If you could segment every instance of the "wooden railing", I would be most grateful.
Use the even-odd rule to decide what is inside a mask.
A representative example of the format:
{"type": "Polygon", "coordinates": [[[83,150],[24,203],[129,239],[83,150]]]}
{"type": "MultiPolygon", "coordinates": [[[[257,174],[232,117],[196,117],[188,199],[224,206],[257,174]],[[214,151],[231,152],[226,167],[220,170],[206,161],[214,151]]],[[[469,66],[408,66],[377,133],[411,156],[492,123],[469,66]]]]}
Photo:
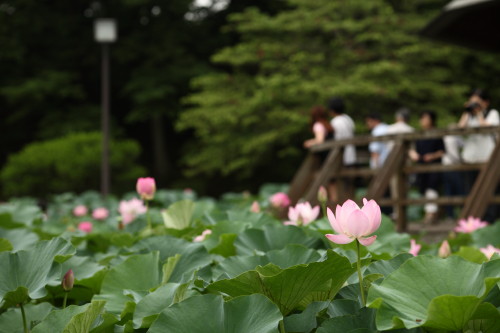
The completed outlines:
{"type": "MultiPolygon", "coordinates": [[[[370,199],[374,199],[382,206],[393,206],[398,213],[396,219],[397,230],[402,231],[407,230],[406,210],[409,205],[432,203],[439,205],[462,205],[461,217],[475,216],[479,217],[484,214],[488,205],[492,203],[500,203],[500,197],[495,195],[495,190],[500,179],[500,145],[497,144],[488,161],[484,163],[443,165],[439,164],[412,164],[408,158],[408,151],[414,141],[422,139],[439,138],[449,135],[464,136],[474,134],[485,134],[500,137],[500,126],[461,129],[431,130],[427,131],[374,137],[370,136],[358,136],[351,139],[328,141],[310,148],[308,155],[295,175],[290,186],[289,195],[293,204],[302,199],[313,203],[317,203],[317,192],[320,186],[327,186],[331,179],[353,178],[358,177],[371,178],[366,197],[370,199]],[[471,190],[467,196],[440,197],[435,199],[420,198],[416,199],[408,198],[408,178],[409,174],[433,172],[464,171],[479,170],[479,174],[471,190]],[[345,168],[343,164],[343,150],[346,145],[366,146],[373,141],[393,141],[393,147],[382,168],[374,170],[364,166],[345,168]],[[383,197],[393,176],[396,180],[396,195],[391,199],[383,197]],[[326,160],[322,164],[317,153],[329,150],[326,160]]],[[[339,204],[348,198],[342,188],[342,181],[336,182],[339,204]]]]}

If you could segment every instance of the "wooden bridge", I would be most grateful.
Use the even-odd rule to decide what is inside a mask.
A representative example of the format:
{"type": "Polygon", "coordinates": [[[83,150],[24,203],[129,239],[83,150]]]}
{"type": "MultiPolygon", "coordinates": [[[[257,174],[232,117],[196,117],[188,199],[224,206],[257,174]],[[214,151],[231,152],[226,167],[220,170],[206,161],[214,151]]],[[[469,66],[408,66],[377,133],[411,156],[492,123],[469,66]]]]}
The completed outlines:
{"type": "MultiPolygon", "coordinates": [[[[466,136],[473,134],[480,134],[495,135],[500,139],[500,126],[441,130],[440,129],[418,132],[374,137],[370,136],[360,136],[344,140],[333,140],[311,147],[306,158],[292,180],[289,191],[289,195],[294,205],[298,200],[303,199],[312,203],[317,203],[317,192],[320,186],[327,186],[331,179],[341,180],[347,178],[353,179],[359,177],[370,179],[366,198],[375,200],[382,206],[393,206],[398,213],[396,217],[396,224],[398,231],[407,231],[407,220],[406,213],[408,205],[419,205],[429,203],[434,203],[438,205],[456,205],[463,206],[460,214],[463,219],[469,216],[479,217],[483,216],[489,204],[500,203],[500,196],[495,196],[495,191],[500,178],[500,145],[497,145],[486,163],[468,164],[464,163],[448,165],[436,164],[413,164],[407,156],[412,143],[419,139],[442,138],[448,135],[466,136]],[[479,174],[470,192],[465,196],[439,197],[435,199],[419,198],[414,199],[408,197],[408,178],[410,174],[434,172],[464,171],[479,170],[479,174]],[[374,141],[392,141],[394,145],[382,168],[374,170],[365,166],[345,168],[343,164],[343,150],[346,145],[365,146],[374,141]],[[397,192],[393,199],[383,198],[393,177],[395,179],[397,192]],[[326,159],[322,165],[317,153],[329,151],[326,159]]],[[[342,181],[337,181],[338,201],[341,203],[350,198],[342,186],[342,181]]]]}

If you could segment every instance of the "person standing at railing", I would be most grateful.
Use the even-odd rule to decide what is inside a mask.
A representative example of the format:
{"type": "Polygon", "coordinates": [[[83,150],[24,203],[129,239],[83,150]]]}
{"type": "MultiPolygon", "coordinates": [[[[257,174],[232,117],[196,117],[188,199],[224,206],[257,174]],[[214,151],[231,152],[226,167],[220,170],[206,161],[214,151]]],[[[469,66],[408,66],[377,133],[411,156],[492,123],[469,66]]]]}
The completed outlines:
{"type": "MultiPolygon", "coordinates": [[[[396,134],[410,133],[414,132],[414,128],[408,124],[410,117],[410,111],[407,107],[403,107],[398,109],[395,113],[395,123],[388,126],[387,135],[396,134]]],[[[397,177],[392,177],[390,184],[391,193],[391,197],[393,200],[397,199],[397,189],[398,185],[397,181],[397,177]]],[[[387,143],[388,154],[392,149],[394,145],[393,140],[387,143]]],[[[397,207],[393,207],[393,212],[392,217],[395,221],[397,218],[397,213],[398,215],[397,207]]]]}
{"type": "MultiPolygon", "coordinates": [[[[452,165],[461,164],[462,161],[460,153],[463,146],[463,137],[456,135],[447,135],[442,138],[445,146],[445,153],[442,159],[442,165],[452,165]]],[[[463,172],[459,171],[448,171],[442,173],[443,181],[443,192],[445,196],[462,196],[465,194],[463,181],[464,177],[463,172]]],[[[454,206],[450,205],[444,206],[447,217],[452,220],[455,219],[455,215],[454,206]]],[[[449,126],[449,128],[455,128],[457,124],[449,126]]]]}
{"type": "MultiPolygon", "coordinates": [[[[355,124],[351,117],[345,113],[345,104],[341,97],[332,97],[327,102],[328,111],[331,117],[330,123],[334,133],[335,140],[349,139],[354,137],[355,124]]],[[[356,150],[354,145],[347,145],[344,147],[343,158],[343,166],[350,167],[356,163],[356,150]]],[[[335,202],[339,202],[338,189],[339,185],[335,179],[329,182],[328,190],[330,199],[335,202]]],[[[351,179],[343,179],[341,184],[342,188],[342,193],[348,198],[353,197],[353,185],[351,179]]]]}
{"type": "MultiPolygon", "coordinates": [[[[385,142],[371,142],[368,147],[370,154],[370,168],[375,169],[380,168],[384,163],[388,155],[388,144],[385,142]]],[[[376,113],[372,113],[365,118],[366,125],[371,130],[371,134],[373,137],[386,135],[389,127],[387,124],[383,123],[380,114],[376,113]]]]}
{"type": "MultiPolygon", "coordinates": [[[[415,142],[415,149],[411,149],[409,152],[409,156],[412,161],[422,164],[441,163],[441,159],[445,152],[444,141],[440,138],[434,138],[430,139],[420,139],[415,142]]],[[[438,193],[441,183],[441,178],[439,172],[432,172],[430,173],[421,173],[417,175],[417,184],[422,195],[423,195],[428,199],[437,199],[439,195],[438,193]]],[[[437,117],[436,113],[433,111],[423,111],[420,115],[419,121],[421,128],[425,131],[435,128],[437,117]]],[[[425,216],[424,223],[428,224],[437,222],[438,205],[434,203],[429,203],[424,206],[425,216]]]]}
{"type": "Polygon", "coordinates": [[[329,117],[326,109],[322,106],[313,106],[310,111],[310,116],[311,130],[314,136],[313,138],[306,140],[303,144],[305,148],[309,148],[314,145],[322,143],[326,140],[333,138],[333,129],[329,121],[329,117]]]}
{"type": "MultiPolygon", "coordinates": [[[[498,111],[490,108],[490,96],[485,90],[479,89],[475,89],[471,94],[468,100],[465,104],[465,109],[457,125],[461,128],[466,128],[486,126],[496,126],[500,125],[500,117],[498,111]]],[[[464,141],[464,146],[462,152],[462,160],[466,163],[480,163],[487,162],[496,145],[497,138],[492,134],[474,134],[468,136],[464,141]]],[[[465,177],[465,191],[469,193],[478,175],[478,171],[468,171],[465,177]]],[[[490,205],[484,219],[491,222],[496,219],[496,208],[490,205]]]]}

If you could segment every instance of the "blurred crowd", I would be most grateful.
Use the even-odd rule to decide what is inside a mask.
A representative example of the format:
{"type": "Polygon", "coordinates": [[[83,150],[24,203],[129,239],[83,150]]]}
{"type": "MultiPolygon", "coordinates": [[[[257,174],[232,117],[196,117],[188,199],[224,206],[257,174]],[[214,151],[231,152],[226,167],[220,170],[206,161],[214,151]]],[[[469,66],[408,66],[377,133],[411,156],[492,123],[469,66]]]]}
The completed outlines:
{"type": "MultiPolygon", "coordinates": [[[[492,134],[474,134],[464,137],[453,135],[448,135],[441,138],[426,138],[416,140],[408,152],[408,157],[413,163],[424,164],[440,164],[447,165],[467,163],[480,163],[487,162],[496,145],[497,137],[492,134]]],[[[355,121],[347,114],[344,101],[339,97],[331,97],[325,106],[315,106],[310,110],[311,130],[314,136],[304,142],[305,149],[329,140],[337,140],[353,138],[355,134],[355,121]]],[[[478,175],[478,170],[471,171],[455,171],[420,173],[410,179],[411,183],[416,186],[421,194],[426,198],[433,199],[438,198],[440,194],[447,196],[462,196],[469,193],[478,175]]],[[[457,123],[449,124],[447,128],[467,128],[500,125],[499,111],[490,107],[490,95],[483,89],[474,89],[464,103],[463,111],[457,123]]],[[[372,113],[365,117],[365,122],[374,137],[393,134],[410,133],[415,131],[414,127],[410,126],[410,110],[404,107],[396,110],[394,123],[390,124],[385,123],[381,115],[377,113],[372,113]]],[[[394,145],[392,141],[377,141],[368,145],[370,169],[381,169],[394,145]]],[[[432,110],[423,110],[418,114],[420,131],[427,131],[436,128],[438,114],[432,110]]],[[[344,167],[350,168],[360,164],[357,160],[356,148],[353,144],[344,147],[343,158],[344,167]]],[[[438,219],[438,204],[429,203],[424,206],[425,215],[424,223],[435,223],[438,219]]],[[[334,202],[338,202],[337,183],[332,180],[329,185],[329,197],[334,202]]],[[[485,220],[492,222],[498,217],[495,206],[490,206],[484,217],[485,220]]],[[[453,206],[446,206],[443,213],[449,218],[455,219],[455,210],[453,206]]],[[[390,189],[386,195],[394,197],[396,192],[396,181],[392,178],[390,189]]],[[[397,213],[388,208],[384,212],[395,217],[397,213]]],[[[320,157],[324,161],[328,152],[320,152],[320,157]]]]}

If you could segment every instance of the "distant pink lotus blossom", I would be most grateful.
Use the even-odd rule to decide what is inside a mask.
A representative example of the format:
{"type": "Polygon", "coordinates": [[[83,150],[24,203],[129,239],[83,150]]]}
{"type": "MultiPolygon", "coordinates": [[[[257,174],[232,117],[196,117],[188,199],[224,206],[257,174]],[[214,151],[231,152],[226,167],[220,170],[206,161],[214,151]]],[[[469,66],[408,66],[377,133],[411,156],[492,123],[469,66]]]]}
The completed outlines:
{"type": "Polygon", "coordinates": [[[311,207],[310,202],[305,202],[303,203],[299,203],[294,207],[289,207],[288,215],[289,221],[284,222],[285,225],[306,225],[316,220],[320,212],[320,206],[311,207]]]}
{"type": "Polygon", "coordinates": [[[335,216],[329,207],[327,213],[329,221],[336,234],[327,234],[326,237],[335,244],[347,244],[357,240],[364,246],[369,246],[374,242],[377,236],[368,236],[379,228],[381,223],[381,213],[380,206],[373,200],[363,199],[364,206],[361,209],[353,200],[348,200],[341,206],[337,204],[335,216]]]}
{"type": "Polygon", "coordinates": [[[92,222],[86,221],[82,222],[81,221],[78,225],[78,229],[84,232],[89,233],[92,231],[93,227],[93,226],[92,222]]]}
{"type": "Polygon", "coordinates": [[[421,245],[416,243],[417,242],[413,239],[411,239],[410,242],[411,243],[410,250],[408,252],[414,256],[417,256],[421,248],[421,245]]]}
{"type": "Polygon", "coordinates": [[[280,192],[273,194],[269,199],[272,206],[276,208],[285,208],[289,206],[291,202],[290,199],[287,194],[282,192],[280,192]]]}
{"type": "Polygon", "coordinates": [[[146,177],[144,178],[140,178],[137,180],[136,189],[142,200],[153,200],[156,189],[155,179],[150,177],[146,177]]]}
{"type": "Polygon", "coordinates": [[[328,194],[326,188],[324,186],[320,186],[320,188],[318,190],[317,198],[320,203],[324,203],[328,201],[328,194]]]}
{"type": "Polygon", "coordinates": [[[500,253],[500,249],[498,248],[496,248],[491,244],[484,248],[480,248],[480,251],[490,260],[494,253],[500,253]]]}
{"type": "Polygon", "coordinates": [[[79,205],[75,207],[74,207],[73,211],[73,215],[77,217],[82,217],[86,215],[87,215],[88,211],[87,207],[84,205],[79,205]]]}
{"type": "Polygon", "coordinates": [[[204,240],[205,240],[206,236],[211,234],[213,230],[207,229],[203,231],[201,235],[197,236],[192,240],[195,242],[200,242],[204,240]]]}
{"type": "Polygon", "coordinates": [[[136,219],[137,216],[146,213],[147,209],[142,200],[135,198],[128,201],[124,200],[120,202],[118,210],[122,218],[123,225],[129,224],[136,219]]]}
{"type": "Polygon", "coordinates": [[[183,191],[184,194],[187,195],[192,195],[194,193],[192,189],[190,188],[185,188],[183,191]]]}
{"type": "Polygon", "coordinates": [[[449,244],[447,240],[445,240],[441,245],[438,251],[438,256],[442,258],[446,258],[450,256],[451,254],[451,249],[449,244]]]}
{"type": "Polygon", "coordinates": [[[254,213],[259,213],[261,210],[259,203],[256,201],[254,201],[251,206],[250,211],[254,213]]]}
{"type": "Polygon", "coordinates": [[[103,207],[101,207],[93,210],[92,215],[93,218],[97,220],[105,220],[109,215],[109,210],[103,207]]]}
{"type": "Polygon", "coordinates": [[[484,227],[488,226],[488,223],[480,220],[479,218],[475,218],[471,216],[466,220],[464,219],[459,220],[458,225],[454,230],[457,232],[466,233],[471,233],[478,229],[484,228],[484,227]]]}

